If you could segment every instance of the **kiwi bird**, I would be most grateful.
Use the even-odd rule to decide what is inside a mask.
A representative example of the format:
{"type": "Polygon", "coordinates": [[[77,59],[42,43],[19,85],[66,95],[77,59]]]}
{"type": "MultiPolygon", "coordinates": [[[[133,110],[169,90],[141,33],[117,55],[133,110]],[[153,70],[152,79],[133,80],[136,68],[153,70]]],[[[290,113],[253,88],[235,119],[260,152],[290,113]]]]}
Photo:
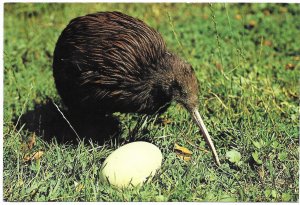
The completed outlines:
{"type": "Polygon", "coordinates": [[[86,114],[110,114],[116,112],[149,114],[164,113],[172,101],[176,101],[186,108],[201,131],[213,154],[216,163],[220,165],[218,156],[212,140],[198,111],[199,102],[198,97],[198,83],[193,69],[191,65],[173,53],[169,52],[161,35],[155,30],[147,25],[143,21],[119,12],[98,12],[73,19],[62,32],[56,44],[53,63],[53,73],[57,90],[64,103],[71,112],[78,112],[86,114]]]}

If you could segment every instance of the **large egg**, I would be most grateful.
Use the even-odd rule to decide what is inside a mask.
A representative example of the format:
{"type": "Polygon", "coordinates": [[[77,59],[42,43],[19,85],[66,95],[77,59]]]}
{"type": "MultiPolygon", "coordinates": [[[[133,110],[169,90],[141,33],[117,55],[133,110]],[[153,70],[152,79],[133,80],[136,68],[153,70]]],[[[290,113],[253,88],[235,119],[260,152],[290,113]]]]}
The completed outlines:
{"type": "Polygon", "coordinates": [[[148,142],[139,141],[137,142],[129,143],[125,145],[120,147],[116,150],[110,154],[104,162],[101,168],[101,176],[102,180],[109,181],[109,183],[116,186],[121,188],[124,187],[142,185],[146,180],[150,180],[155,174],[160,167],[162,162],[162,154],[158,147],[148,142]]]}

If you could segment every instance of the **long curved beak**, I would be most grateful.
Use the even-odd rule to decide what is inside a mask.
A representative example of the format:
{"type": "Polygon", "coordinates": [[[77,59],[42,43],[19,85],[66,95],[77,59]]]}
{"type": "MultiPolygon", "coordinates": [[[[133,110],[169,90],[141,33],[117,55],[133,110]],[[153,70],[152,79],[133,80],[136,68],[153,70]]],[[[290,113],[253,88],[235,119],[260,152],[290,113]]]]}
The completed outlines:
{"type": "Polygon", "coordinates": [[[202,132],[203,135],[211,150],[213,154],[215,160],[218,166],[220,166],[220,162],[218,156],[218,155],[215,148],[212,140],[200,115],[198,109],[196,109],[192,110],[192,113],[191,113],[194,120],[202,132]]]}

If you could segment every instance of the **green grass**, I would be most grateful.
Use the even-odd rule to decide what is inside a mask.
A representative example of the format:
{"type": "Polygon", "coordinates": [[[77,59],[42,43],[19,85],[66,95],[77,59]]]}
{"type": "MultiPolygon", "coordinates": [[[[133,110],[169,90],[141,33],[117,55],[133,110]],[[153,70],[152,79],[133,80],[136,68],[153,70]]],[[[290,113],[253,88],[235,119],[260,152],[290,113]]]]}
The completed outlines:
{"type": "Polygon", "coordinates": [[[5,4],[4,23],[4,112],[3,155],[4,159],[3,174],[3,196],[6,201],[248,201],[286,201],[295,202],[299,200],[299,131],[298,126],[299,108],[298,104],[299,88],[299,68],[300,48],[299,33],[300,11],[299,4],[282,5],[276,4],[92,4],[18,4],[5,4]],[[162,117],[172,120],[170,124],[156,123],[153,118],[140,118],[136,115],[115,114],[121,121],[121,131],[117,138],[108,138],[103,145],[95,140],[82,139],[77,142],[65,142],[61,140],[64,133],[60,123],[61,116],[47,107],[49,97],[61,107],[61,101],[55,89],[51,68],[54,46],[61,31],[72,18],[89,13],[109,10],[119,10],[143,20],[161,33],[170,49],[186,59],[193,65],[200,83],[200,112],[215,143],[222,165],[218,168],[212,161],[212,155],[203,151],[208,148],[186,111],[174,103],[162,117]],[[130,136],[138,140],[150,141],[162,150],[163,158],[162,168],[152,182],[140,188],[117,190],[99,180],[99,169],[105,158],[116,148],[129,141],[130,136]],[[187,162],[178,158],[173,149],[175,142],[193,151],[192,160],[187,162]],[[23,156],[39,150],[45,151],[40,160],[23,163],[23,156]],[[37,133],[37,143],[29,152],[21,148],[34,131],[37,133]],[[26,116],[34,117],[35,121],[39,122],[40,113],[46,113],[42,118],[46,123],[36,123],[26,120],[26,116]],[[47,138],[42,135],[43,126],[54,132],[47,138]],[[137,131],[133,128],[139,120],[144,123],[137,131]],[[85,186],[80,190],[75,187],[74,181],[85,186]],[[256,24],[250,29],[251,20],[256,24]]]}

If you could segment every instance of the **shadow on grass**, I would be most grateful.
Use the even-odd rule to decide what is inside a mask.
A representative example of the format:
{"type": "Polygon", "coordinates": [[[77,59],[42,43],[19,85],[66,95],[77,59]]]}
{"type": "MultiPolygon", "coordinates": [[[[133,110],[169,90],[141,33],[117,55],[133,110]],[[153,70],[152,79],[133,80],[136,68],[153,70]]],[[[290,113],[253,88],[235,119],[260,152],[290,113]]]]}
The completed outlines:
{"type": "MultiPolygon", "coordinates": [[[[74,131],[70,127],[70,126],[52,102],[51,100],[47,100],[46,104],[36,104],[34,109],[27,112],[21,115],[17,128],[19,129],[23,126],[23,130],[26,130],[30,132],[35,132],[37,135],[42,137],[46,142],[51,142],[54,137],[58,143],[65,143],[70,142],[75,144],[78,143],[77,137],[74,131]]],[[[114,138],[118,138],[120,134],[121,130],[120,123],[116,117],[112,116],[100,116],[92,115],[80,116],[76,116],[71,114],[66,110],[60,109],[64,114],[76,131],[81,139],[85,138],[86,143],[90,140],[99,144],[102,144],[106,141],[114,138]]],[[[12,121],[16,124],[17,122],[17,118],[12,121]]]]}

